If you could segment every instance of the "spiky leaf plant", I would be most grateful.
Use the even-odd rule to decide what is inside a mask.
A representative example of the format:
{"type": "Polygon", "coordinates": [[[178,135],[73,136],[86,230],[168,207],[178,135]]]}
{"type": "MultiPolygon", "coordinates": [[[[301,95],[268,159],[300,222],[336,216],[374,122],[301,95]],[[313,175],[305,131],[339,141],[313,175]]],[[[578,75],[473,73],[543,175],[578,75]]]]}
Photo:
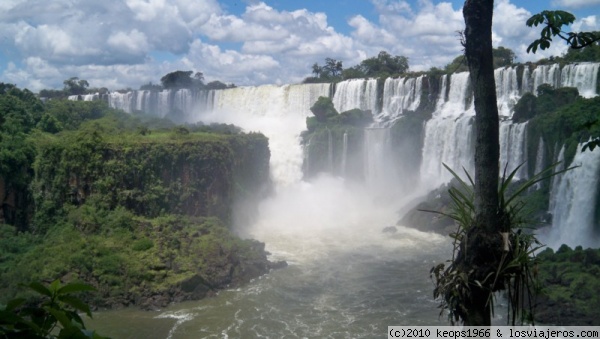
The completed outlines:
{"type": "Polygon", "coordinates": [[[490,260],[498,266],[472,270],[466,262],[470,246],[474,245],[468,238],[475,224],[475,213],[473,181],[465,169],[467,182],[444,163],[445,167],[459,183],[449,189],[452,205],[450,212],[426,211],[441,214],[455,220],[458,229],[449,235],[453,238],[453,254],[451,259],[432,268],[430,274],[435,286],[433,293],[435,299],[441,298],[440,315],[447,311],[450,323],[464,322],[469,310],[468,300],[470,300],[473,286],[485,291],[490,311],[494,311],[494,292],[505,291],[509,302],[508,321],[515,325],[518,320],[522,323],[533,323],[533,298],[539,289],[539,285],[535,272],[536,261],[535,252],[543,246],[529,229],[531,224],[524,215],[525,203],[518,198],[537,183],[571,169],[555,172],[556,163],[550,166],[521,185],[512,193],[508,190],[522,164],[507,175],[505,170],[498,189],[499,203],[497,214],[502,226],[500,234],[502,246],[497,258],[490,260]]]}

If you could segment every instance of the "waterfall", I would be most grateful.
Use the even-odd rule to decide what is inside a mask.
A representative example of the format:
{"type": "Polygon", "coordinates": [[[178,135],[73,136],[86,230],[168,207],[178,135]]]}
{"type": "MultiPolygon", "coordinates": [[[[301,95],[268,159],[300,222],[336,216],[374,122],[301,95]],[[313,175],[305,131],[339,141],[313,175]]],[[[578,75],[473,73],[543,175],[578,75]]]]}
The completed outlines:
{"type": "Polygon", "coordinates": [[[235,124],[247,131],[256,131],[261,132],[269,138],[269,146],[271,153],[271,175],[277,187],[283,187],[299,182],[302,178],[303,149],[300,143],[300,134],[306,127],[306,117],[311,116],[310,108],[320,96],[329,96],[331,84],[305,84],[303,85],[286,85],[282,86],[268,85],[253,87],[240,87],[215,91],[212,97],[213,109],[209,111],[197,110],[193,119],[206,122],[218,122],[235,124]]]}
{"type": "Polygon", "coordinates": [[[333,167],[333,141],[331,129],[327,128],[328,136],[328,168],[330,173],[333,173],[334,168],[333,167]]]}
{"type": "Polygon", "coordinates": [[[392,161],[390,155],[391,151],[390,136],[390,128],[366,128],[364,141],[365,145],[365,158],[364,162],[365,170],[365,179],[368,189],[377,196],[384,194],[388,194],[392,193],[394,187],[397,187],[398,181],[395,175],[395,169],[392,165],[392,161]]]}
{"type": "Polygon", "coordinates": [[[503,175],[505,168],[506,170],[506,176],[518,167],[517,166],[522,165],[515,175],[515,179],[527,179],[527,164],[525,164],[527,159],[526,130],[527,122],[518,124],[514,124],[509,121],[501,121],[499,130],[500,134],[500,174],[503,175]]]}
{"type": "Polygon", "coordinates": [[[339,113],[354,109],[369,110],[375,113],[377,110],[377,79],[352,79],[350,80],[342,81],[336,85],[335,93],[333,99],[334,106],[339,113]]]}
{"type": "Polygon", "coordinates": [[[420,177],[422,182],[426,184],[429,189],[434,188],[452,179],[452,175],[444,168],[443,164],[447,165],[457,173],[462,174],[464,168],[473,176],[473,156],[474,148],[472,126],[474,110],[470,93],[469,72],[455,73],[450,78],[449,89],[447,89],[448,83],[447,76],[442,77],[441,84],[441,93],[431,120],[427,121],[425,128],[425,133],[420,177]],[[448,90],[448,96],[443,95],[448,90]]]}
{"type": "Polygon", "coordinates": [[[386,122],[392,123],[398,119],[405,110],[415,111],[420,106],[421,99],[423,76],[415,78],[387,78],[384,84],[383,97],[383,103],[381,112],[375,116],[376,121],[382,124],[386,122]]]}
{"type": "Polygon", "coordinates": [[[434,118],[439,117],[446,118],[451,117],[455,118],[465,114],[474,115],[473,99],[471,93],[469,74],[468,72],[463,72],[459,73],[451,74],[447,99],[443,94],[446,91],[447,81],[444,77],[442,85],[442,94],[438,100],[434,114],[434,118]]]}
{"type": "Polygon", "coordinates": [[[577,87],[580,95],[587,98],[597,96],[597,88],[596,90],[598,74],[600,63],[583,63],[579,64],[570,64],[563,67],[561,75],[561,87],[577,87]]]}
{"type": "MultiPolygon", "coordinates": [[[[533,174],[536,175],[540,173],[544,170],[545,163],[544,150],[544,142],[543,138],[540,137],[540,139],[538,145],[536,156],[536,160],[533,174]]],[[[540,189],[541,187],[541,182],[539,182],[534,185],[534,189],[540,189]]],[[[563,154],[564,156],[564,151],[563,154]]]]}
{"type": "Polygon", "coordinates": [[[111,92],[109,95],[109,107],[122,110],[128,113],[131,113],[135,110],[132,107],[132,100],[135,94],[135,90],[134,91],[122,93],[118,92],[111,92]]]}
{"type": "Polygon", "coordinates": [[[343,135],[343,142],[342,155],[341,166],[341,170],[342,178],[346,176],[347,159],[348,147],[348,133],[346,130],[343,135]]]}
{"type": "Polygon", "coordinates": [[[537,95],[537,89],[540,85],[545,84],[549,84],[553,87],[558,87],[560,83],[560,68],[558,64],[551,65],[539,65],[534,69],[532,73],[533,83],[533,94],[537,95]]]}
{"type": "Polygon", "coordinates": [[[452,180],[452,175],[444,168],[443,163],[448,166],[459,175],[463,175],[463,168],[468,171],[470,175],[474,174],[473,160],[474,146],[472,128],[473,117],[469,116],[464,116],[454,119],[432,119],[426,123],[425,130],[425,135],[421,168],[421,182],[426,183],[429,189],[435,188],[442,184],[452,180]]]}
{"type": "Polygon", "coordinates": [[[531,75],[533,82],[533,93],[537,95],[537,88],[542,84],[550,84],[553,88],[566,87],[576,87],[581,96],[588,98],[598,95],[597,90],[597,82],[598,72],[600,68],[600,63],[581,63],[577,64],[571,64],[564,66],[561,71],[559,64],[547,65],[540,65],[535,68],[531,75]]]}
{"type": "Polygon", "coordinates": [[[556,250],[561,244],[566,244],[572,247],[579,245],[586,247],[597,247],[600,240],[595,216],[598,191],[598,185],[600,178],[600,152],[581,151],[582,145],[580,145],[571,166],[581,166],[570,170],[563,174],[560,179],[552,189],[552,196],[551,210],[553,217],[553,224],[548,235],[547,244],[556,250]]]}
{"type": "Polygon", "coordinates": [[[523,66],[524,68],[522,76],[522,83],[521,88],[520,95],[522,95],[527,92],[534,92],[531,81],[530,80],[531,76],[531,72],[529,67],[527,66],[523,66]]]}
{"type": "MultiPolygon", "coordinates": [[[[556,206],[555,206],[558,199],[556,195],[559,191],[554,189],[560,186],[561,180],[564,174],[555,175],[552,179],[551,186],[553,188],[550,192],[549,203],[549,211],[553,211],[556,206]]],[[[563,144],[558,154],[557,159],[558,164],[555,169],[555,173],[563,170],[566,168],[565,161],[565,148],[563,144]]]]}
{"type": "Polygon", "coordinates": [[[507,67],[505,68],[501,68],[494,70],[497,98],[498,110],[499,116],[511,117],[513,112],[513,107],[518,101],[520,97],[518,85],[516,67],[507,67]]]}

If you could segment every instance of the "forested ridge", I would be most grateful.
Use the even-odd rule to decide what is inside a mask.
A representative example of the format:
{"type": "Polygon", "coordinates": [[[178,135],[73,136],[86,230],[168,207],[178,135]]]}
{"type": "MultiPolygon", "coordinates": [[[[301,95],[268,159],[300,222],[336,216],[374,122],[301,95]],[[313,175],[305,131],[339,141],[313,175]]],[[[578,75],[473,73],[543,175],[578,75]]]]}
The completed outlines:
{"type": "Polygon", "coordinates": [[[0,288],[3,302],[24,292],[19,284],[34,281],[84,282],[96,287],[99,292],[88,298],[95,307],[115,307],[137,305],[146,308],[162,307],[173,301],[202,298],[225,286],[238,285],[266,272],[274,266],[267,260],[263,244],[249,240],[242,240],[231,233],[233,204],[247,201],[244,218],[251,221],[257,201],[269,191],[269,156],[268,141],[263,135],[255,133],[245,134],[232,125],[197,125],[177,126],[167,120],[130,115],[110,108],[102,101],[81,102],[53,99],[43,103],[30,91],[2,83],[0,95],[0,196],[2,203],[0,218],[0,288]]]}

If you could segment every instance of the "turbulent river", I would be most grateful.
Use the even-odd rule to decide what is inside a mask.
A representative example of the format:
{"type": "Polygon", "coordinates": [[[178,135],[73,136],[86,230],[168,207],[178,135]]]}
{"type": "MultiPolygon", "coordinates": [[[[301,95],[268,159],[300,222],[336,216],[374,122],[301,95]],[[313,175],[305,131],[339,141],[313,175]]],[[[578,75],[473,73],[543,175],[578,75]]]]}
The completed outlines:
{"type": "MultiPolygon", "coordinates": [[[[306,129],[306,117],[311,116],[310,108],[320,96],[330,97],[339,111],[355,108],[369,109],[376,113],[377,127],[389,127],[384,123],[400,118],[405,110],[417,110],[421,102],[424,77],[388,79],[384,85],[381,111],[377,112],[377,81],[372,79],[350,80],[338,84],[332,97],[332,85],[325,84],[243,87],[204,93],[194,106],[190,90],[158,92],[140,91],[111,94],[110,105],[131,112],[136,110],[149,111],[161,117],[174,107],[183,112],[187,121],[233,123],[248,131],[258,131],[268,136],[271,153],[270,170],[277,192],[261,203],[258,220],[254,222],[238,221],[237,230],[242,236],[263,241],[273,260],[286,260],[289,266],[266,275],[241,288],[221,291],[218,295],[200,301],[176,304],[158,312],[140,311],[134,308],[96,313],[89,325],[103,334],[117,338],[382,338],[390,325],[448,325],[445,316],[439,317],[438,303],[432,299],[433,284],[429,277],[431,267],[448,259],[451,254],[450,238],[398,226],[395,233],[383,233],[383,228],[394,225],[415,196],[448,181],[450,177],[442,162],[455,169],[466,168],[471,174],[473,154],[472,132],[473,102],[467,73],[458,73],[440,78],[440,92],[432,118],[425,123],[419,176],[389,175],[394,166],[390,159],[384,130],[368,129],[364,148],[365,184],[353,183],[326,175],[310,182],[303,181],[302,165],[305,158],[299,135],[306,129]]],[[[499,110],[504,119],[501,126],[501,162],[511,169],[527,160],[526,124],[511,123],[512,108],[522,94],[533,90],[543,83],[549,83],[554,87],[576,86],[585,97],[595,97],[599,63],[583,63],[561,67],[557,65],[539,66],[534,70],[525,69],[519,85],[516,66],[495,70],[499,110]]],[[[579,212],[578,206],[595,206],[596,200],[578,193],[589,191],[589,178],[597,178],[600,158],[578,153],[577,159],[586,171],[557,178],[552,197],[553,213],[566,223],[553,226],[550,238],[563,240],[571,225],[580,225],[585,231],[592,226],[591,215],[579,212]]],[[[545,159],[540,151],[534,167],[542,169],[544,163],[552,163],[557,159],[545,159]]],[[[497,310],[495,322],[502,323],[502,311],[497,310]]],[[[516,176],[524,179],[528,174],[521,171],[516,176]]],[[[540,139],[538,143],[543,150],[544,141],[540,139]]],[[[346,159],[346,146],[342,150],[346,159]]]]}
{"type": "Polygon", "coordinates": [[[175,304],[159,312],[141,311],[134,308],[96,313],[90,327],[115,338],[367,338],[384,337],[388,325],[447,325],[445,316],[440,318],[438,306],[432,297],[433,286],[428,273],[432,266],[447,259],[452,249],[448,238],[399,226],[396,233],[383,233],[382,228],[394,224],[397,219],[396,212],[382,201],[373,200],[368,194],[361,194],[359,187],[351,188],[353,194],[349,194],[348,184],[338,178],[323,177],[313,182],[289,186],[262,204],[260,220],[243,233],[266,243],[273,260],[288,260],[289,266],[266,275],[241,288],[221,291],[217,296],[198,301],[175,304]]]}

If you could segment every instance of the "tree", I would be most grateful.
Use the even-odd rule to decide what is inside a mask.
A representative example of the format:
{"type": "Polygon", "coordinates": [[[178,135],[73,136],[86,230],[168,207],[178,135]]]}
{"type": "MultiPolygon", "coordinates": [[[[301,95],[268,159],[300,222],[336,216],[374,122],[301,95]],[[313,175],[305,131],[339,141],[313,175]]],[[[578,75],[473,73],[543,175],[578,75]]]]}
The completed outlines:
{"type": "Polygon", "coordinates": [[[338,60],[330,58],[326,58],[325,61],[325,66],[323,66],[322,71],[324,73],[329,77],[335,78],[340,76],[343,70],[343,68],[342,61],[338,61],[338,60]]]}
{"type": "Polygon", "coordinates": [[[162,86],[166,89],[172,89],[191,88],[194,82],[192,78],[193,71],[175,71],[170,73],[169,73],[164,76],[160,79],[162,86]]]}
{"type": "Polygon", "coordinates": [[[315,103],[310,109],[317,119],[317,120],[322,122],[326,121],[328,117],[335,116],[339,113],[336,110],[333,103],[330,98],[321,96],[315,103]]]}
{"type": "Polygon", "coordinates": [[[332,58],[325,58],[325,66],[321,66],[317,63],[312,64],[312,72],[315,76],[305,78],[303,82],[308,83],[333,82],[341,80],[341,76],[343,71],[344,71],[342,62],[332,58]]]}
{"type": "MultiPolygon", "coordinates": [[[[469,234],[465,249],[458,256],[462,255],[464,268],[475,270],[473,275],[474,279],[481,282],[485,281],[490,269],[497,267],[490,256],[501,253],[502,246],[499,234],[502,230],[498,213],[499,144],[499,124],[492,49],[492,34],[493,0],[466,0],[463,9],[463,13],[466,26],[464,34],[465,53],[470,73],[470,79],[474,90],[475,122],[475,176],[474,181],[475,205],[475,224],[471,229],[473,234],[469,234]],[[465,253],[468,247],[470,252],[465,253]]],[[[469,301],[467,300],[467,312],[463,319],[466,325],[491,325],[489,298],[492,289],[473,284],[469,301]]]]}
{"type": "Polygon", "coordinates": [[[494,68],[509,66],[513,64],[516,58],[515,54],[511,49],[501,46],[497,47],[499,48],[493,48],[492,52],[493,56],[494,68]]]}
{"type": "MultiPolygon", "coordinates": [[[[513,64],[516,57],[514,52],[510,49],[500,46],[497,48],[493,48],[492,51],[494,68],[509,66],[513,64]]],[[[461,55],[454,58],[452,62],[446,65],[444,69],[446,73],[464,72],[469,71],[466,61],[465,55],[461,55]]]]}
{"type": "Polygon", "coordinates": [[[455,188],[449,189],[454,201],[456,213],[450,216],[458,221],[460,226],[455,235],[455,255],[448,268],[441,264],[433,268],[431,272],[435,279],[434,297],[443,296],[442,308],[448,308],[451,322],[461,321],[468,326],[489,326],[491,322],[492,300],[493,292],[502,288],[503,280],[497,280],[496,272],[500,271],[503,255],[503,242],[500,233],[504,231],[503,215],[499,207],[498,179],[499,175],[499,122],[495,84],[492,45],[492,30],[493,0],[466,0],[463,9],[463,13],[466,26],[462,42],[465,48],[465,55],[470,73],[470,80],[474,91],[475,119],[475,176],[472,189],[462,181],[465,192],[455,188]]]}
{"type": "Polygon", "coordinates": [[[391,56],[387,51],[380,51],[377,57],[368,58],[360,63],[358,67],[365,75],[367,77],[384,77],[402,74],[406,73],[409,69],[408,58],[401,56],[391,56]]]}
{"type": "Polygon", "coordinates": [[[163,89],[161,85],[157,84],[153,84],[152,82],[148,82],[148,83],[141,86],[140,85],[140,90],[159,91],[163,89]]]}
{"type": "MultiPolygon", "coordinates": [[[[549,48],[553,37],[558,37],[566,42],[569,46],[570,50],[592,49],[591,54],[594,52],[600,53],[597,43],[600,39],[600,34],[597,32],[564,32],[561,26],[570,25],[575,21],[575,16],[568,12],[558,10],[556,11],[548,11],[546,10],[534,15],[527,20],[526,25],[532,27],[540,25],[545,26],[542,30],[540,38],[533,41],[527,48],[527,52],[535,53],[539,47],[542,50],[549,48]]],[[[583,152],[587,149],[593,150],[600,145],[600,137],[596,137],[583,145],[583,152]]],[[[589,122],[589,128],[599,123],[598,120],[589,122]]]]}
{"type": "Polygon", "coordinates": [[[85,94],[86,90],[89,86],[89,84],[86,80],[80,79],[77,77],[72,77],[62,82],[64,83],[64,92],[68,95],[78,95],[85,94]]]}
{"type": "Polygon", "coordinates": [[[322,72],[322,68],[318,63],[314,63],[312,67],[312,72],[316,78],[319,78],[322,72]]]}
{"type": "Polygon", "coordinates": [[[527,52],[531,52],[535,53],[539,47],[542,50],[549,48],[553,37],[558,37],[563,40],[573,49],[581,49],[591,45],[600,40],[600,35],[595,32],[564,32],[561,26],[570,25],[575,21],[575,16],[571,13],[559,10],[555,11],[548,11],[546,10],[534,15],[527,20],[526,25],[530,27],[541,25],[546,26],[542,29],[540,38],[533,41],[527,48],[527,52]]]}

